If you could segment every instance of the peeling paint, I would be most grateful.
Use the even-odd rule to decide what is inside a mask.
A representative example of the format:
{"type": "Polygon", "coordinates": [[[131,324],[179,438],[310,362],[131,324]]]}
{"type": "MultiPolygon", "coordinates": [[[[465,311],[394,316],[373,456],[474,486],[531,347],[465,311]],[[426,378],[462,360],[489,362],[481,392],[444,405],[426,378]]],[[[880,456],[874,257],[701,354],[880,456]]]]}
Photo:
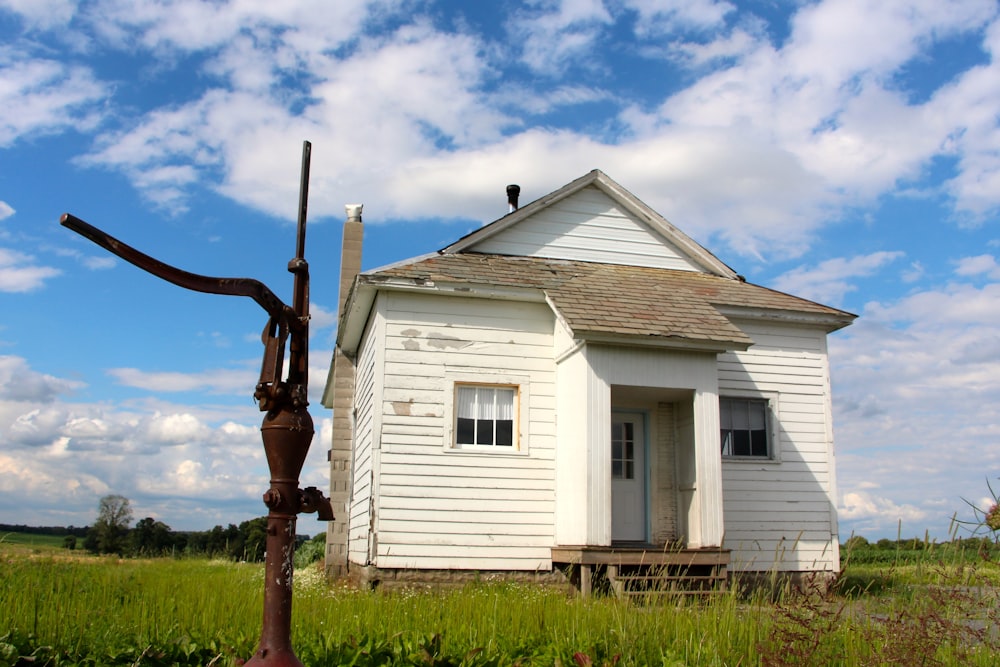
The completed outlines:
{"type": "Polygon", "coordinates": [[[403,341],[403,346],[405,350],[412,351],[416,351],[420,349],[420,346],[418,341],[411,339],[403,341]]]}
{"type": "Polygon", "coordinates": [[[413,328],[409,328],[400,332],[402,336],[405,336],[411,338],[415,338],[421,336],[421,331],[413,328]]]}
{"type": "Polygon", "coordinates": [[[410,416],[413,401],[411,398],[408,402],[396,401],[392,402],[393,410],[395,415],[406,416],[410,416]]]}
{"type": "Polygon", "coordinates": [[[462,349],[471,345],[472,341],[466,341],[454,336],[450,335],[434,332],[427,335],[429,346],[438,349],[462,349]]]}

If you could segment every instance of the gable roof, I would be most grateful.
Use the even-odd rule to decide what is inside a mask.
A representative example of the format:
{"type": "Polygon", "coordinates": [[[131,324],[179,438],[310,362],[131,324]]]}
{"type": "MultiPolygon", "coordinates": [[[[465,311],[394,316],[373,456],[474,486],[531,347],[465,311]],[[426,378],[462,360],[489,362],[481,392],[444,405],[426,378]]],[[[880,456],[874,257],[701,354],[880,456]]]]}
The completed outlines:
{"type": "MultiPolygon", "coordinates": [[[[648,230],[649,235],[668,247],[675,248],[683,258],[702,271],[720,276],[734,278],[737,274],[713,254],[684,233],[603,172],[595,169],[570,183],[463,237],[439,251],[443,254],[467,252],[496,252],[496,246],[491,243],[528,218],[538,217],[541,212],[581,193],[589,187],[602,192],[622,211],[648,230]]],[[[560,257],[565,259],[573,259],[573,257],[560,257]]],[[[559,257],[550,253],[549,257],[559,257]]],[[[629,263],[624,261],[615,263],[629,263]]]]}
{"type": "Polygon", "coordinates": [[[719,352],[747,348],[754,343],[729,317],[744,317],[802,323],[832,331],[851,324],[856,315],[746,282],[719,259],[597,169],[563,187],[467,235],[438,252],[359,274],[347,301],[338,330],[337,345],[350,357],[356,350],[378,291],[419,291],[468,296],[546,301],[576,338],[596,342],[666,346],[719,352]],[[600,190],[635,223],[643,225],[640,233],[661,239],[665,250],[681,252],[679,268],[634,265],[614,255],[615,236],[602,239],[614,247],[602,255],[615,261],[583,261],[578,255],[560,259],[557,253],[543,253],[527,256],[483,251],[498,247],[496,241],[521,223],[532,224],[571,197],[584,197],[587,187],[600,190]]]}

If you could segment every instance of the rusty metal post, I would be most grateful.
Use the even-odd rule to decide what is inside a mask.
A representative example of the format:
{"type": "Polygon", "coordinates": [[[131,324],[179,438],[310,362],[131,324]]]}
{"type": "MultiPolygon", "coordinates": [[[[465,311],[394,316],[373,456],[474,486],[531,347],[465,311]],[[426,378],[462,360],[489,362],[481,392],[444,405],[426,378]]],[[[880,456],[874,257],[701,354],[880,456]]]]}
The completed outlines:
{"type": "Polygon", "coordinates": [[[61,223],[123,259],[156,276],[187,289],[210,293],[250,297],[265,309],[270,316],[262,337],[265,347],[260,378],[254,394],[265,416],[261,427],[263,443],[270,472],[270,487],[262,498],[269,511],[266,544],[263,625],[258,649],[246,665],[254,667],[302,667],[291,646],[291,618],[297,513],[317,511],[319,520],[330,521],[334,518],[330,501],[315,487],[299,489],[299,477],[314,434],[313,422],[308,410],[308,359],[309,275],[304,253],[311,145],[307,140],[303,147],[296,255],[288,264],[288,270],[294,274],[293,306],[286,305],[259,281],[245,278],[217,278],[193,274],[163,263],[135,249],[68,213],[62,216],[61,223]],[[289,372],[286,380],[281,380],[286,341],[289,349],[289,372]]]}
{"type": "Polygon", "coordinates": [[[296,517],[303,505],[303,498],[298,486],[298,478],[314,433],[313,423],[307,409],[284,406],[265,415],[261,430],[271,476],[271,486],[262,499],[269,509],[266,546],[263,626],[258,650],[246,665],[255,666],[296,667],[301,666],[293,651],[290,641],[296,523],[296,517]]]}
{"type": "Polygon", "coordinates": [[[305,228],[311,146],[306,142],[303,147],[303,155],[296,256],[287,267],[294,275],[291,341],[289,347],[289,374],[286,382],[267,381],[267,359],[255,395],[263,409],[267,410],[261,429],[264,447],[271,475],[271,486],[262,499],[269,509],[266,546],[263,626],[258,650],[246,665],[250,667],[302,667],[295,655],[290,641],[296,525],[296,515],[302,511],[319,511],[321,519],[333,520],[332,509],[328,500],[315,487],[299,490],[299,476],[314,434],[313,422],[307,408],[309,289],[308,265],[304,258],[305,228]]]}

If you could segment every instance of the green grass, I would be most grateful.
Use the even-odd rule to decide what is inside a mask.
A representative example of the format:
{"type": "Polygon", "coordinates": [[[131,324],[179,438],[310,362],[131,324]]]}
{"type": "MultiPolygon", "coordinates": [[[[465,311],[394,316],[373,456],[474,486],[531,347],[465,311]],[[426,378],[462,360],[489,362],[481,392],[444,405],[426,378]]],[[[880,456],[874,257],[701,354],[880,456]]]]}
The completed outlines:
{"type": "MultiPolygon", "coordinates": [[[[930,574],[850,570],[843,579],[859,582],[850,596],[831,596],[815,590],[769,598],[725,593],[708,601],[692,600],[642,605],[606,598],[584,600],[555,589],[505,583],[483,583],[448,592],[420,591],[377,593],[327,585],[315,567],[296,572],[293,636],[296,652],[305,665],[600,665],[824,665],[917,664],[996,665],[998,661],[996,634],[976,632],[997,622],[996,589],[966,587],[981,580],[964,565],[930,574]]],[[[57,551],[37,552],[0,544],[0,665],[233,665],[253,653],[261,630],[263,566],[194,559],[122,560],[57,551]]]]}
{"type": "Polygon", "coordinates": [[[0,532],[0,545],[31,547],[49,549],[60,549],[64,548],[65,536],[33,534],[14,532],[0,532]]]}

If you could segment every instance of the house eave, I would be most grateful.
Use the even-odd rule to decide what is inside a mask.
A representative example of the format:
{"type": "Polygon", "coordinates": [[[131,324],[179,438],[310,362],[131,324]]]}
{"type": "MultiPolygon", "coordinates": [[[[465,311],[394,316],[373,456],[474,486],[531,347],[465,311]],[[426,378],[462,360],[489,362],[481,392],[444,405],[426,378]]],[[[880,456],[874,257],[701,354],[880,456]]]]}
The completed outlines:
{"type": "Polygon", "coordinates": [[[715,307],[719,313],[730,319],[744,319],[775,322],[822,328],[828,333],[841,329],[853,323],[857,316],[845,311],[822,313],[795,311],[717,304],[715,307]]]}
{"type": "Polygon", "coordinates": [[[630,347],[669,349],[683,351],[721,354],[722,353],[747,350],[754,343],[731,340],[711,340],[688,338],[681,336],[661,336],[610,334],[599,332],[580,331],[574,332],[576,340],[591,344],[597,344],[630,347]]]}

